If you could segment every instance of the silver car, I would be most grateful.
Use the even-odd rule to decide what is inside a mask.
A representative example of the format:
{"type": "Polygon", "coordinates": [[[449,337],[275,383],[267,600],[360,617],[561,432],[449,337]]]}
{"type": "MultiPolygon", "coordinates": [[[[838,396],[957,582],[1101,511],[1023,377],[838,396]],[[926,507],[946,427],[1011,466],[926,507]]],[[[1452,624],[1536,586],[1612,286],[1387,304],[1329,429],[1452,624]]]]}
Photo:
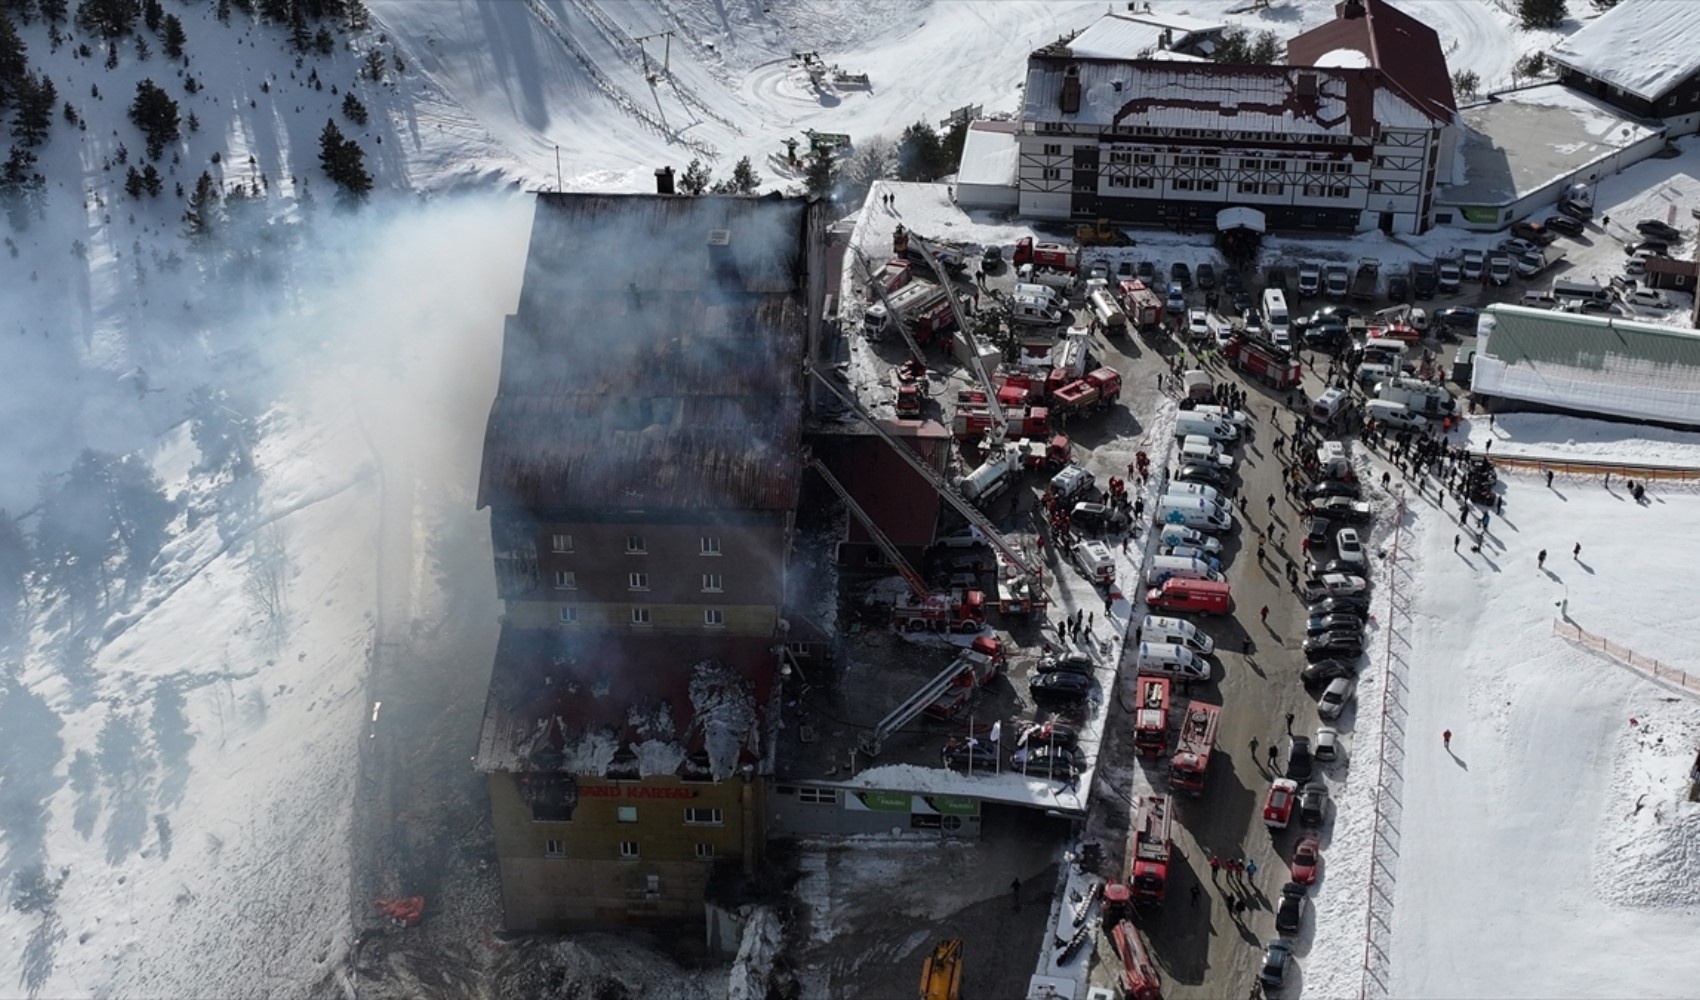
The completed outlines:
{"type": "Polygon", "coordinates": [[[1355,683],[1351,678],[1341,677],[1331,681],[1321,696],[1318,703],[1318,713],[1321,719],[1333,721],[1338,718],[1352,698],[1355,688],[1355,683]]]}

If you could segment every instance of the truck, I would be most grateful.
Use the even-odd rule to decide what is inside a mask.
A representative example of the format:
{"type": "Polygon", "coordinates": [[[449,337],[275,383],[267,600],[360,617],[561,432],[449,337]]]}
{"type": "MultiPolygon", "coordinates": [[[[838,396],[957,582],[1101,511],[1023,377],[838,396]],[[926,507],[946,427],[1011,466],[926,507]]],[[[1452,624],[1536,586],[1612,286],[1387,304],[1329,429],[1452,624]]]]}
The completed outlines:
{"type": "Polygon", "coordinates": [[[1187,707],[1170,769],[1170,786],[1172,790],[1196,796],[1202,793],[1219,724],[1220,707],[1193,700],[1187,707]]]}
{"type": "MultiPolygon", "coordinates": [[[[994,419],[989,408],[983,403],[983,392],[982,401],[977,404],[960,401],[952,417],[952,435],[959,440],[977,440],[986,436],[992,428],[994,419]]],[[[1020,438],[1043,439],[1050,435],[1049,410],[1044,407],[1024,407],[1005,411],[1008,436],[1020,438]]],[[[958,396],[974,394],[978,391],[965,391],[958,396]]]]}
{"type": "Polygon", "coordinates": [[[877,337],[885,328],[890,317],[888,312],[887,303],[897,311],[899,318],[906,319],[941,305],[949,308],[945,290],[934,283],[917,280],[911,280],[886,297],[886,301],[876,301],[869,305],[864,312],[864,324],[868,335],[877,337]]]}
{"type": "Polygon", "coordinates": [[[1130,865],[1128,881],[1135,899],[1146,899],[1161,903],[1164,898],[1171,848],[1170,800],[1167,796],[1151,795],[1138,799],[1135,823],[1130,833],[1129,859],[1130,865]]]}
{"type": "Polygon", "coordinates": [[[1346,267],[1339,265],[1329,265],[1324,274],[1324,294],[1327,299],[1338,301],[1343,301],[1348,297],[1350,290],[1351,275],[1346,267]]]}
{"type": "Polygon", "coordinates": [[[1277,389],[1286,390],[1298,386],[1302,379],[1302,364],[1286,350],[1269,343],[1242,336],[1235,336],[1224,349],[1224,353],[1234,367],[1255,377],[1277,389]]]}
{"type": "Polygon", "coordinates": [[[1017,266],[1029,263],[1073,273],[1078,271],[1079,263],[1078,253],[1059,243],[1049,242],[1036,243],[1032,237],[1023,237],[1015,243],[1012,260],[1017,266]]]}
{"type": "Polygon", "coordinates": [[[1137,927],[1129,920],[1124,918],[1117,921],[1110,930],[1110,937],[1123,966],[1120,976],[1123,996],[1130,1000],[1162,1000],[1161,980],[1156,964],[1151,957],[1149,948],[1137,927]]]}
{"type": "Polygon", "coordinates": [[[1429,261],[1419,261],[1411,263],[1410,274],[1414,297],[1418,299],[1433,299],[1438,287],[1438,273],[1433,263],[1429,261]]]}
{"type": "Polygon", "coordinates": [[[1052,288],[1065,295],[1076,286],[1076,276],[1074,272],[1055,268],[1040,266],[1029,263],[1020,265],[1017,269],[1018,281],[1025,284],[1037,284],[1052,288]]]}
{"type": "Polygon", "coordinates": [[[1157,758],[1167,749],[1169,711],[1171,691],[1171,680],[1165,676],[1137,676],[1137,706],[1134,712],[1134,728],[1135,748],[1141,756],[1157,758]]]}
{"type": "Polygon", "coordinates": [[[1485,255],[1482,251],[1473,249],[1463,251],[1460,266],[1462,279],[1466,281],[1479,282],[1484,280],[1486,271],[1486,260],[1485,255]]]}
{"type": "Polygon", "coordinates": [[[1377,388],[1376,394],[1379,399],[1402,404],[1415,413],[1428,417],[1442,417],[1452,414],[1456,407],[1456,402],[1448,390],[1443,386],[1415,379],[1396,377],[1382,382],[1377,388]]]}
{"type": "Polygon", "coordinates": [[[1351,298],[1355,301],[1372,301],[1377,293],[1379,281],[1380,262],[1373,258],[1361,258],[1353,276],[1351,288],[1351,298]]]}
{"type": "Polygon", "coordinates": [[[1319,267],[1314,264],[1307,263],[1301,265],[1298,270],[1296,290],[1299,298],[1315,297],[1321,291],[1322,281],[1322,273],[1319,267]]]}
{"type": "Polygon", "coordinates": [[[1104,409],[1117,400],[1122,388],[1122,377],[1114,368],[1100,367],[1085,374],[1083,378],[1051,391],[1050,415],[1058,424],[1073,417],[1104,409]]]}
{"type": "Polygon", "coordinates": [[[1163,323],[1165,303],[1163,299],[1143,282],[1137,279],[1120,281],[1119,291],[1122,308],[1130,323],[1141,328],[1155,328],[1163,323]]]}
{"type": "Polygon", "coordinates": [[[1437,258],[1435,264],[1437,275],[1437,286],[1440,292],[1447,294],[1454,294],[1460,290],[1462,282],[1462,270],[1458,261],[1447,258],[1437,258]]]}
{"type": "Polygon", "coordinates": [[[1008,445],[990,449],[982,464],[958,479],[954,485],[968,501],[978,506],[989,504],[1010,487],[1024,467],[1021,449],[1008,445]]]}

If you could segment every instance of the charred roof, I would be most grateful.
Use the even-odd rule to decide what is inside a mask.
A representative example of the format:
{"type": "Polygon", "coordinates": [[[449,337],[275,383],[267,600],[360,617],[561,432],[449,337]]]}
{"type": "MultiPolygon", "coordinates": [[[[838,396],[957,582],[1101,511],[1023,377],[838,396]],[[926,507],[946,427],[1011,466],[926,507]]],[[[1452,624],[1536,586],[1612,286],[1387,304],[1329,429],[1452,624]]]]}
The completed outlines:
{"type": "Polygon", "coordinates": [[[506,324],[499,391],[487,427],[478,506],[569,507],[642,506],[675,509],[786,509],[795,502],[802,407],[801,372],[809,310],[806,291],[811,206],[800,199],[631,195],[539,194],[518,310],[506,324]]]}

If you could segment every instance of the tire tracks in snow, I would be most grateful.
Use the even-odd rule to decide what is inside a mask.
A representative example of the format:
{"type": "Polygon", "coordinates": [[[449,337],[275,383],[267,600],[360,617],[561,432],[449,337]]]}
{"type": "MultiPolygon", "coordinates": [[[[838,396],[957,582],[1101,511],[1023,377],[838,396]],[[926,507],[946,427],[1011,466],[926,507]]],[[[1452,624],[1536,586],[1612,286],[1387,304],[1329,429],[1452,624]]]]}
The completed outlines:
{"type": "Polygon", "coordinates": [[[603,94],[629,116],[670,141],[677,142],[693,152],[706,157],[718,158],[718,150],[711,144],[684,136],[655,115],[648,112],[626,91],[611,80],[580,45],[574,41],[560,21],[538,0],[525,0],[526,6],[542,26],[546,28],[581,65],[592,82],[603,94]]]}

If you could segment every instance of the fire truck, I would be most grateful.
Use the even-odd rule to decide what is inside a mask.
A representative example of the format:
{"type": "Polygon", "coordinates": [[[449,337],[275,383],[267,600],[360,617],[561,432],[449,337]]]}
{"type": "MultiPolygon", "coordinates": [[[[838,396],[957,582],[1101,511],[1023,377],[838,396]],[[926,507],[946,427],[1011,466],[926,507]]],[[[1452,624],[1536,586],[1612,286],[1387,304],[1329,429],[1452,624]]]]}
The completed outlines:
{"type": "Polygon", "coordinates": [[[1168,716],[1170,704],[1171,682],[1168,677],[1138,676],[1137,681],[1138,702],[1134,714],[1135,747],[1142,756],[1158,757],[1167,749],[1168,729],[1168,716]]]}
{"type": "MultiPolygon", "coordinates": [[[[952,433],[958,440],[973,440],[983,438],[992,430],[994,415],[986,400],[986,393],[979,389],[958,390],[955,413],[952,418],[952,433]]],[[[1014,406],[1002,403],[1007,437],[1034,439],[1050,438],[1049,410],[1045,407],[1018,405],[1014,406]]]]}
{"type": "Polygon", "coordinates": [[[1147,944],[1138,930],[1127,918],[1117,920],[1111,929],[1110,935],[1117,954],[1123,963],[1122,982],[1124,996],[1130,1000],[1162,1000],[1160,976],[1147,944]]]}
{"type": "Polygon", "coordinates": [[[1164,898],[1171,847],[1170,799],[1166,796],[1154,795],[1140,798],[1133,828],[1130,834],[1128,883],[1135,898],[1162,902],[1164,898]]]}
{"type": "Polygon", "coordinates": [[[1050,414],[1055,421],[1062,422],[1072,417],[1104,409],[1118,399],[1122,386],[1122,376],[1113,368],[1101,367],[1087,373],[1082,379],[1056,389],[1051,394],[1050,414]]]}
{"type": "Polygon", "coordinates": [[[1023,264],[1032,263],[1040,267],[1046,267],[1071,272],[1078,271],[1078,253],[1061,244],[1052,242],[1036,243],[1032,237],[1023,237],[1015,244],[1012,257],[1012,264],[1018,267],[1023,264]]]}
{"type": "Polygon", "coordinates": [[[1223,351],[1233,366],[1260,379],[1274,388],[1284,390],[1298,387],[1302,378],[1302,364],[1286,350],[1269,343],[1244,337],[1235,337],[1223,351]]]}
{"type": "Polygon", "coordinates": [[[1119,295],[1123,311],[1130,323],[1143,328],[1157,327],[1163,322],[1165,301],[1139,279],[1128,279],[1120,282],[1119,295]]]}
{"type": "Polygon", "coordinates": [[[1195,796],[1201,794],[1205,784],[1210,758],[1219,725],[1220,706],[1194,701],[1187,708],[1176,748],[1171,763],[1170,786],[1173,790],[1195,796]]]}

